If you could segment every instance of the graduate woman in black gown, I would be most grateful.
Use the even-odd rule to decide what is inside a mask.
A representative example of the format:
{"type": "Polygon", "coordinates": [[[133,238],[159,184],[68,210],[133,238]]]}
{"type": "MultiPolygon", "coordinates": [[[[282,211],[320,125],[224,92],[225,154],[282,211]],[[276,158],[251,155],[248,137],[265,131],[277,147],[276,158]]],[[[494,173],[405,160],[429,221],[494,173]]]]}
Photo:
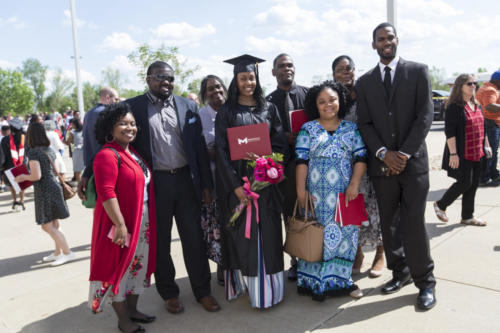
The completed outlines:
{"type": "Polygon", "coordinates": [[[240,203],[246,205],[249,199],[243,189],[243,177],[252,175],[252,169],[247,167],[247,160],[231,161],[227,137],[227,128],[262,123],[267,123],[273,152],[284,153],[287,146],[276,106],[265,101],[258,77],[258,63],[265,60],[246,55],[224,61],[234,65],[234,76],[230,84],[226,103],[217,112],[215,125],[216,159],[216,185],[218,204],[220,208],[220,216],[223,264],[225,280],[226,298],[231,300],[248,292],[252,307],[259,308],[268,308],[282,301],[284,294],[284,267],[282,245],[282,232],[280,194],[276,185],[270,185],[257,193],[261,196],[258,200],[259,223],[256,222],[256,210],[252,204],[252,214],[250,239],[245,238],[246,208],[232,226],[229,222],[234,210],[240,203]]]}

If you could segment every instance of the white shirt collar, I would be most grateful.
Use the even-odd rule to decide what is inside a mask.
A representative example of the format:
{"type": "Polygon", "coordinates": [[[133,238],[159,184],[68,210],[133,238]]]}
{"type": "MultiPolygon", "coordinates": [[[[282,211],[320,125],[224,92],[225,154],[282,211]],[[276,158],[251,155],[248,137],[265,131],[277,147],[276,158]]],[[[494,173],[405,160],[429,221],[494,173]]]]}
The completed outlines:
{"type": "Polygon", "coordinates": [[[386,65],[381,62],[378,62],[381,75],[382,81],[384,80],[385,72],[385,67],[387,66],[392,69],[391,70],[390,75],[391,73],[391,80],[395,79],[394,78],[396,68],[400,58],[398,54],[388,65],[386,65]]]}

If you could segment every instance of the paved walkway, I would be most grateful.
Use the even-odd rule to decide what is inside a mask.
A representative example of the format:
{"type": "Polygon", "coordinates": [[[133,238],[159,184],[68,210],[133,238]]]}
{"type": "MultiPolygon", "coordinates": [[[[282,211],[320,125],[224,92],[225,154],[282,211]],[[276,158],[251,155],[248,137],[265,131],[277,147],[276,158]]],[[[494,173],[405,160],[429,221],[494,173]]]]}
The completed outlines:
{"type": "MultiPolygon", "coordinates": [[[[215,273],[212,280],[213,293],[223,307],[219,313],[206,313],[193,298],[183,263],[182,252],[177,232],[173,233],[172,254],[177,270],[177,277],[186,311],[180,315],[171,315],[164,310],[163,303],[153,286],[140,298],[140,307],[144,312],[158,316],[156,322],[147,326],[149,332],[351,332],[500,332],[500,188],[480,188],[476,197],[476,215],[488,221],[489,225],[484,228],[460,225],[460,199],[447,210],[451,221],[447,224],[439,223],[433,212],[432,205],[453,181],[438,169],[431,171],[431,189],[428,197],[426,214],[437,281],[437,307],[426,313],[416,311],[414,304],[418,290],[413,286],[406,287],[396,294],[385,296],[380,294],[380,287],[391,278],[387,270],[381,278],[369,279],[367,274],[374,252],[368,252],[361,275],[355,277],[357,283],[364,291],[365,297],[357,301],[347,297],[328,299],[320,304],[307,297],[297,295],[294,283],[288,283],[284,302],[277,307],[267,310],[253,310],[244,297],[230,303],[224,300],[224,290],[215,284],[215,273]]],[[[52,241],[34,223],[33,192],[27,192],[26,211],[15,213],[10,212],[10,194],[0,192],[0,222],[3,228],[0,238],[0,332],[117,332],[115,315],[109,306],[99,315],[92,315],[86,306],[88,289],[89,251],[92,215],[90,210],[83,208],[76,197],[69,201],[71,217],[61,223],[68,240],[78,259],[68,264],[54,268],[41,262],[42,257],[49,254],[52,248],[52,241]]],[[[431,156],[438,162],[444,143],[442,126],[434,126],[427,140],[431,156]]]]}

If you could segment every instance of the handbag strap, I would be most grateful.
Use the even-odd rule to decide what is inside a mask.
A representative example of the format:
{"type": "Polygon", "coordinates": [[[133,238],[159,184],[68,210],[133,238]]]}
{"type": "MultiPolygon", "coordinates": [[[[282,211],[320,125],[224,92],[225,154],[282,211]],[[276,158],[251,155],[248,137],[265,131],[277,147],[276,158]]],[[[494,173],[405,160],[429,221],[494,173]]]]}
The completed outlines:
{"type": "MultiPolygon", "coordinates": [[[[310,208],[311,213],[311,217],[314,219],[316,219],[312,197],[309,192],[307,192],[306,197],[306,204],[304,218],[304,222],[307,222],[308,216],[308,212],[310,208]]],[[[295,218],[297,217],[298,199],[297,199],[294,206],[293,213],[292,217],[295,218]]]]}
{"type": "MultiPolygon", "coordinates": [[[[315,213],[314,206],[312,198],[312,196],[308,191],[307,193],[307,198],[306,205],[309,206],[309,207],[311,211],[311,217],[314,219],[316,219],[315,213]]],[[[306,209],[306,217],[307,215],[307,207],[306,209]]]]}
{"type": "Polygon", "coordinates": [[[64,183],[64,180],[61,175],[56,172],[56,170],[55,166],[53,162],[45,151],[41,150],[40,150],[47,158],[51,165],[52,170],[54,174],[59,180],[62,183],[64,183]]]}

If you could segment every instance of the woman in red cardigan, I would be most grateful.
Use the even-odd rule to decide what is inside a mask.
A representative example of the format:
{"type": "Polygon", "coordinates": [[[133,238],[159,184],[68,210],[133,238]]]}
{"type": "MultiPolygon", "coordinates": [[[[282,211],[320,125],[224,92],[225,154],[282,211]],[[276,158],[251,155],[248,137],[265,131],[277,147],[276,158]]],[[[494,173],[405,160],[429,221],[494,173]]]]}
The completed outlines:
{"type": "Polygon", "coordinates": [[[129,144],[135,139],[137,132],[135,120],[127,104],[120,103],[110,105],[100,113],[96,125],[96,140],[104,146],[95,156],[93,166],[97,195],[97,201],[94,214],[91,248],[90,287],[89,304],[95,314],[101,311],[106,300],[110,300],[118,318],[118,328],[123,332],[145,332],[144,328],[136,323],[149,323],[155,320],[155,316],[149,316],[138,311],[137,306],[138,298],[149,285],[151,274],[155,271],[156,255],[156,223],[153,184],[150,171],[143,160],[129,144]]]}

